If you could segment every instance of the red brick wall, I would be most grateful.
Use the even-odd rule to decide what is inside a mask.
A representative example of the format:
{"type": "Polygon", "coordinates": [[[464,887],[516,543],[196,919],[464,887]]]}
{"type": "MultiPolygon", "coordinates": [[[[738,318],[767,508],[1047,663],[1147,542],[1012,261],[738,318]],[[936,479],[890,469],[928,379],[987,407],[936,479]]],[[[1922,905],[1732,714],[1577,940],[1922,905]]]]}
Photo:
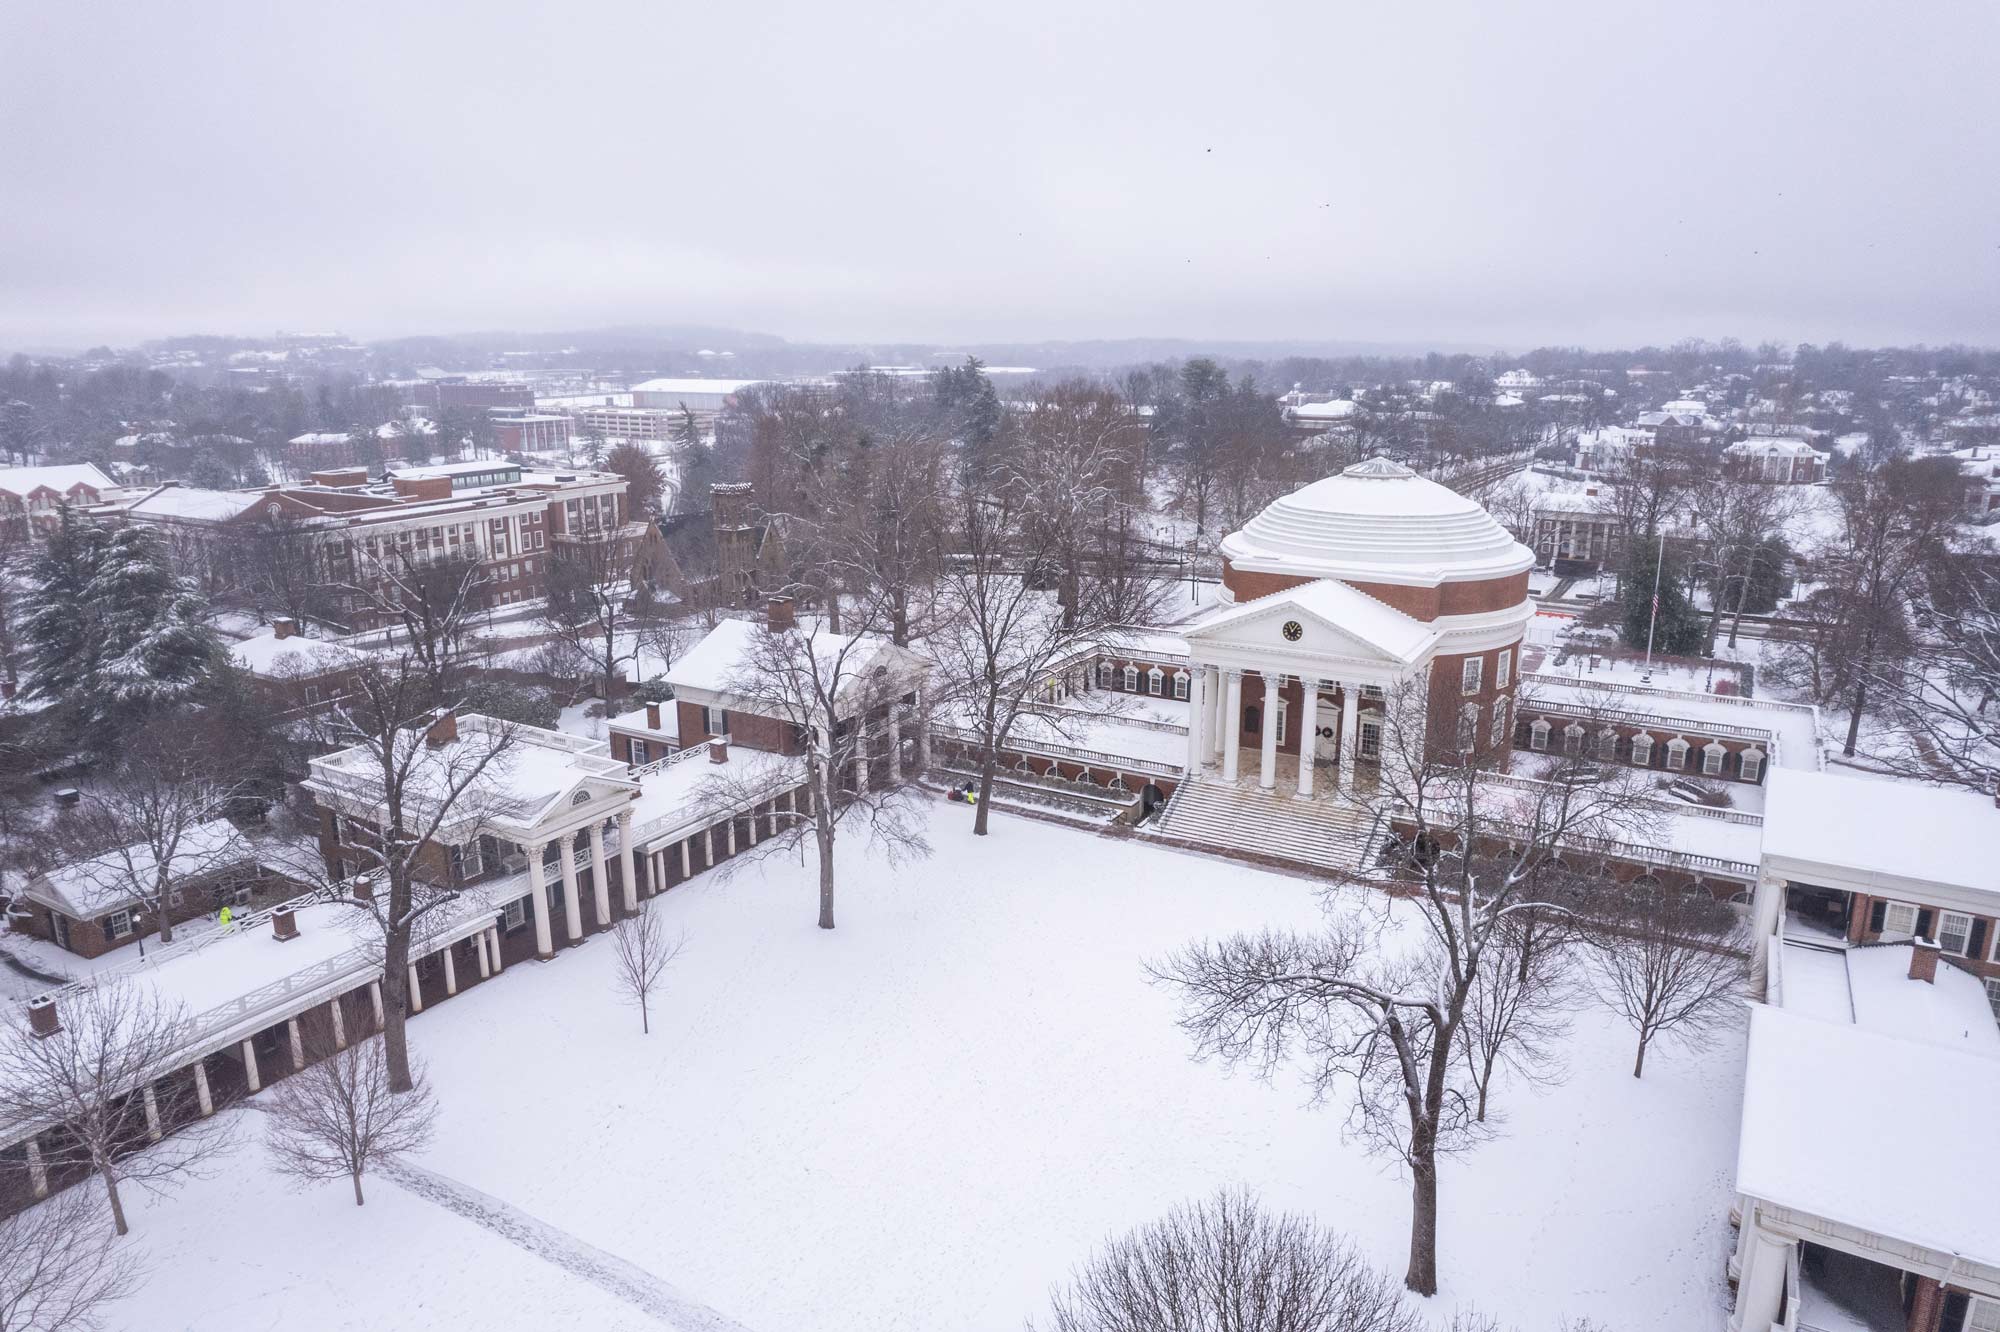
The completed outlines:
{"type": "MultiPolygon", "coordinates": [[[[1637,726],[1612,723],[1621,740],[1617,762],[1630,766],[1630,742],[1642,733],[1652,737],[1653,747],[1646,769],[1688,776],[1742,783],[1740,754],[1752,748],[1764,749],[1764,763],[1754,784],[1762,784],[1771,766],[1769,747],[1751,740],[1712,736],[1695,730],[1660,726],[1637,726]],[[1710,742],[1719,742],[1726,752],[1721,773],[1711,775],[1702,773],[1703,749],[1710,742]],[[1677,736],[1688,740],[1687,765],[1678,771],[1666,766],[1666,746],[1677,736]]],[[[1551,729],[1547,752],[1562,753],[1563,732],[1573,720],[1585,726],[1584,757],[1595,757],[1596,734],[1603,729],[1603,724],[1562,714],[1548,714],[1551,729]]],[[[1540,716],[1532,702],[1523,706],[1515,720],[1516,748],[1532,749],[1532,745],[1521,742],[1522,730],[1540,716]]]]}
{"type": "MultiPolygon", "coordinates": [[[[2000,938],[2000,919],[1973,915],[1973,930],[1981,939],[1977,957],[1947,953],[1943,955],[1948,963],[1959,964],[1981,976],[2000,976],[2000,964],[1990,960],[1994,954],[1996,936],[2000,938]],[[1982,932],[1978,924],[1982,919],[1985,925],[1982,932]]],[[[1851,900],[1848,933],[1849,941],[1856,943],[1874,942],[1882,936],[1869,928],[1874,904],[1878,901],[1894,901],[1911,902],[1912,898],[1900,898],[1854,894],[1851,900]]],[[[1933,936],[1938,932],[1942,910],[1931,904],[1915,902],[1922,909],[1930,912],[1931,932],[1933,936]]]]}
{"type": "MultiPolygon", "coordinates": [[[[1445,583],[1435,587],[1415,587],[1348,580],[1349,585],[1419,620],[1429,622],[1443,615],[1487,613],[1519,605],[1527,596],[1527,572],[1494,579],[1445,583]]],[[[1240,603],[1318,580],[1309,577],[1239,570],[1225,560],[1222,580],[1240,603]]]]}

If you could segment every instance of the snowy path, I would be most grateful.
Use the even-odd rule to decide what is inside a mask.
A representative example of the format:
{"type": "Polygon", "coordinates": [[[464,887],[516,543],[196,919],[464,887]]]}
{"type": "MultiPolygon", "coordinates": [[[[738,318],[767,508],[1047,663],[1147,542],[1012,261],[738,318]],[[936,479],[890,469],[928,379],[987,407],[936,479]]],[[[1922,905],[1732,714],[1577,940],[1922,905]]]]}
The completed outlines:
{"type": "Polygon", "coordinates": [[[519,1247],[592,1284],[678,1332],[750,1332],[745,1326],[695,1301],[641,1267],[598,1248],[503,1201],[459,1181],[408,1162],[396,1162],[383,1167],[380,1172],[405,1189],[463,1217],[519,1247]]]}

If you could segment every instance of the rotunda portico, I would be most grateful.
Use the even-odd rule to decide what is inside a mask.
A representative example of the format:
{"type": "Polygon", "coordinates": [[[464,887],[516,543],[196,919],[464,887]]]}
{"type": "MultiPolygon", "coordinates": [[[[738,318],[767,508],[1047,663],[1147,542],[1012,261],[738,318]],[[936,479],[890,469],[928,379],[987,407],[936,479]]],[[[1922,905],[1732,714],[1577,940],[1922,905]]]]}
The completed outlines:
{"type": "Polygon", "coordinates": [[[1534,612],[1526,581],[1534,557],[1477,503],[1386,459],[1370,459],[1275,501],[1221,544],[1225,605],[1185,632],[1191,663],[1188,775],[1195,779],[1212,766],[1226,782],[1243,776],[1245,747],[1254,743],[1259,787],[1274,790],[1281,761],[1294,760],[1298,795],[1314,794],[1316,767],[1337,767],[1342,788],[1352,783],[1356,762],[1370,763],[1379,755],[1382,698],[1412,679],[1427,679],[1428,730],[1433,742],[1454,738],[1484,747],[1508,734],[1523,629],[1534,612]]]}

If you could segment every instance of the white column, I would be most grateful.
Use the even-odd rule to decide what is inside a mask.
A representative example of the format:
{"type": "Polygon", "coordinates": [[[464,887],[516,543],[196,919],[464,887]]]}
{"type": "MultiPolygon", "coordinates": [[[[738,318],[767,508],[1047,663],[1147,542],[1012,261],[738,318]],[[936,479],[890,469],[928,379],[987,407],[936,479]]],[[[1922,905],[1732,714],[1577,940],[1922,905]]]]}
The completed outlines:
{"type": "Polygon", "coordinates": [[[501,938],[499,928],[495,926],[488,929],[488,938],[493,974],[497,975],[501,973],[504,967],[501,951],[501,938]]]}
{"type": "Polygon", "coordinates": [[[682,880],[685,881],[692,877],[690,848],[692,840],[691,836],[681,840],[679,847],[682,875],[682,880]]]}
{"type": "Polygon", "coordinates": [[[1301,716],[1297,719],[1296,733],[1299,749],[1298,794],[1303,797],[1312,797],[1314,789],[1314,758],[1317,736],[1317,709],[1321,682],[1316,677],[1306,677],[1301,680],[1302,694],[1301,716]]]}
{"type": "Polygon", "coordinates": [[[143,1090],[143,1104],[149,1140],[157,1142],[162,1138],[162,1132],[156,1094],[153,1083],[148,1083],[143,1090]]]}
{"type": "Polygon", "coordinates": [[[1340,686],[1342,695],[1339,743],[1339,783],[1344,793],[1352,790],[1356,751],[1358,747],[1358,701],[1359,686],[1351,681],[1343,681],[1340,686]]]}
{"type": "Polygon", "coordinates": [[[441,951],[443,960],[447,997],[457,994],[457,989],[454,957],[455,945],[449,943],[441,951]]]}
{"type": "Polygon", "coordinates": [[[34,1194],[36,1198],[45,1198],[49,1191],[45,1165],[37,1138],[32,1137],[27,1140],[26,1147],[27,1164],[34,1194]]]}
{"type": "Polygon", "coordinates": [[[331,1028],[336,1049],[345,1049],[347,1044],[344,1026],[341,997],[336,995],[328,1004],[331,1028]]]}
{"type": "Polygon", "coordinates": [[[260,1089],[261,1083],[253,1040],[247,1039],[242,1042],[241,1051],[244,1061],[247,1089],[254,1093],[260,1089]]]}
{"type": "Polygon", "coordinates": [[[488,956],[488,940],[490,931],[483,930],[472,938],[475,949],[476,960],[481,980],[491,978],[491,969],[488,956]]]}
{"type": "MultiPolygon", "coordinates": [[[[919,719],[917,738],[916,760],[920,771],[927,770],[931,762],[929,729],[927,723],[919,719]]],[[[920,693],[919,698],[920,706],[922,701],[920,693]]]]}
{"type": "Polygon", "coordinates": [[[370,984],[370,995],[375,1021],[376,1031],[381,1032],[386,1026],[382,988],[379,980],[372,980],[370,984]]]}
{"type": "Polygon", "coordinates": [[[1788,881],[1771,875],[1761,875],[1754,890],[1752,908],[1752,928],[1750,965],[1754,994],[1761,996],[1766,982],[1769,949],[1773,946],[1772,937],[1778,932],[1788,881]]]}
{"type": "Polygon", "coordinates": [[[900,785],[904,777],[901,756],[901,721],[896,709],[896,705],[892,703],[889,720],[890,754],[890,770],[892,783],[900,785]]]}
{"type": "Polygon", "coordinates": [[[196,1061],[193,1067],[195,1085],[199,1110],[203,1117],[213,1116],[214,1110],[213,1099],[209,1081],[206,1073],[205,1058],[196,1061]]]}
{"type": "Polygon", "coordinates": [[[1240,767],[1240,745],[1242,672],[1230,669],[1227,673],[1223,725],[1223,777],[1232,782],[1238,779],[1240,767]]]}
{"type": "Polygon", "coordinates": [[[574,861],[573,835],[567,834],[557,840],[560,851],[560,869],[567,934],[571,943],[580,940],[583,936],[578,885],[574,861]]]}
{"type": "Polygon", "coordinates": [[[637,864],[635,854],[633,821],[629,809],[620,812],[617,819],[620,845],[619,862],[621,874],[621,893],[626,914],[636,914],[639,908],[639,890],[637,864]]]}
{"type": "Polygon", "coordinates": [[[546,843],[529,846],[528,851],[528,878],[538,957],[548,958],[553,952],[552,930],[545,885],[543,857],[546,843]]]}
{"type": "Polygon", "coordinates": [[[407,1009],[410,1014],[420,1013],[423,1008],[420,982],[417,966],[414,962],[408,966],[407,989],[407,1009]]]}
{"type": "Polygon", "coordinates": [[[714,834],[714,825],[712,824],[703,830],[704,846],[705,868],[713,868],[716,862],[714,834]]]}
{"type": "MultiPolygon", "coordinates": [[[[1728,1323],[1729,1332],[1765,1332],[1777,1321],[1784,1294],[1791,1242],[1759,1230],[1744,1248],[1735,1304],[1728,1323]]],[[[1753,1203],[1746,1211],[1741,1223],[1747,1229],[1757,1225],[1755,1207],[1753,1203]]]]}
{"type": "Polygon", "coordinates": [[[1260,768],[1259,787],[1267,792],[1275,789],[1277,742],[1276,720],[1279,706],[1281,675],[1268,671],[1263,674],[1264,692],[1260,731],[1260,768]]]}
{"type": "Polygon", "coordinates": [[[757,824],[759,806],[753,805],[746,820],[746,831],[749,846],[755,847],[758,839],[757,824]]]}
{"type": "Polygon", "coordinates": [[[1192,662],[1189,677],[1188,719],[1189,723],[1189,746],[1187,768],[1189,778],[1198,776],[1208,747],[1205,727],[1207,707],[1207,697],[1204,685],[1207,668],[1192,662]]]}
{"type": "Polygon", "coordinates": [[[287,1020],[289,1046],[295,1073],[303,1069],[305,1061],[301,1030],[298,1020],[294,1017],[287,1020]]]}
{"type": "Polygon", "coordinates": [[[855,758],[854,762],[855,782],[855,789],[858,793],[867,791],[869,782],[868,735],[865,716],[856,718],[855,727],[855,758]]]}
{"type": "Polygon", "coordinates": [[[1218,666],[1204,667],[1206,697],[1204,726],[1207,749],[1204,760],[1214,764],[1222,758],[1225,728],[1224,720],[1225,702],[1222,671],[1218,666]]]}
{"type": "Polygon", "coordinates": [[[647,896],[657,896],[662,889],[662,881],[664,872],[662,868],[662,858],[664,852],[649,852],[646,860],[647,870],[647,896]]]}
{"type": "Polygon", "coordinates": [[[598,820],[590,826],[589,835],[593,881],[593,896],[595,913],[600,926],[608,925],[611,920],[609,884],[602,823],[598,820]]]}
{"type": "Polygon", "coordinates": [[[735,828],[735,817],[733,813],[726,821],[726,843],[728,855],[732,856],[736,855],[738,849],[735,828]]]}

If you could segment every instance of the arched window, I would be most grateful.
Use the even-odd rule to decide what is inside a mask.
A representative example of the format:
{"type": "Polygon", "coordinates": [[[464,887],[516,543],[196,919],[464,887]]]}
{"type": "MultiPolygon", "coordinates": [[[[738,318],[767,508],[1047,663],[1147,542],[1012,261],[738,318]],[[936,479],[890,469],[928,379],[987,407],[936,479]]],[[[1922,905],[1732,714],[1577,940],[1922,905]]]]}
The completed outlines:
{"type": "Polygon", "coordinates": [[[1177,671],[1174,677],[1173,696],[1176,700],[1185,701],[1189,699],[1190,683],[1189,674],[1185,671],[1177,671]]]}
{"type": "Polygon", "coordinates": [[[1581,753],[1584,735],[1584,729],[1578,722],[1572,722],[1564,729],[1563,747],[1565,754],[1577,755],[1581,753]]]}
{"type": "Polygon", "coordinates": [[[1600,761],[1608,762],[1615,761],[1617,753],[1618,733],[1614,728],[1606,727],[1597,734],[1597,756],[1600,761]]]}
{"type": "Polygon", "coordinates": [[[1153,666],[1147,674],[1147,683],[1148,693],[1153,696],[1160,696],[1163,691],[1164,674],[1159,667],[1153,666]]]}
{"type": "Polygon", "coordinates": [[[1631,741],[1630,752],[1631,762],[1637,766],[1649,766],[1654,742],[1650,734],[1641,732],[1634,735],[1631,741]]]}
{"type": "Polygon", "coordinates": [[[1097,681],[1098,687],[1108,689],[1113,687],[1113,675],[1114,667],[1110,661],[1099,661],[1097,669],[1097,681]]]}
{"type": "Polygon", "coordinates": [[[1139,673],[1135,665],[1128,664],[1124,669],[1123,676],[1123,687],[1128,692],[1136,692],[1138,688],[1139,673]]]}
{"type": "Polygon", "coordinates": [[[1549,735],[1551,727],[1547,719],[1538,717],[1531,725],[1531,749],[1538,752],[1547,750],[1549,735]]]}
{"type": "Polygon", "coordinates": [[[1702,771],[1704,775],[1714,776],[1721,774],[1726,751],[1720,743],[1713,741],[1703,747],[1702,754],[1702,771]]]}
{"type": "Polygon", "coordinates": [[[1745,782],[1760,782],[1765,756],[1761,749],[1753,747],[1742,752],[1740,759],[1740,775],[1745,782]]]}
{"type": "Polygon", "coordinates": [[[1686,739],[1677,736],[1667,744],[1666,766],[1670,771],[1682,771],[1686,769],[1688,751],[1691,747],[1686,739]]]}

